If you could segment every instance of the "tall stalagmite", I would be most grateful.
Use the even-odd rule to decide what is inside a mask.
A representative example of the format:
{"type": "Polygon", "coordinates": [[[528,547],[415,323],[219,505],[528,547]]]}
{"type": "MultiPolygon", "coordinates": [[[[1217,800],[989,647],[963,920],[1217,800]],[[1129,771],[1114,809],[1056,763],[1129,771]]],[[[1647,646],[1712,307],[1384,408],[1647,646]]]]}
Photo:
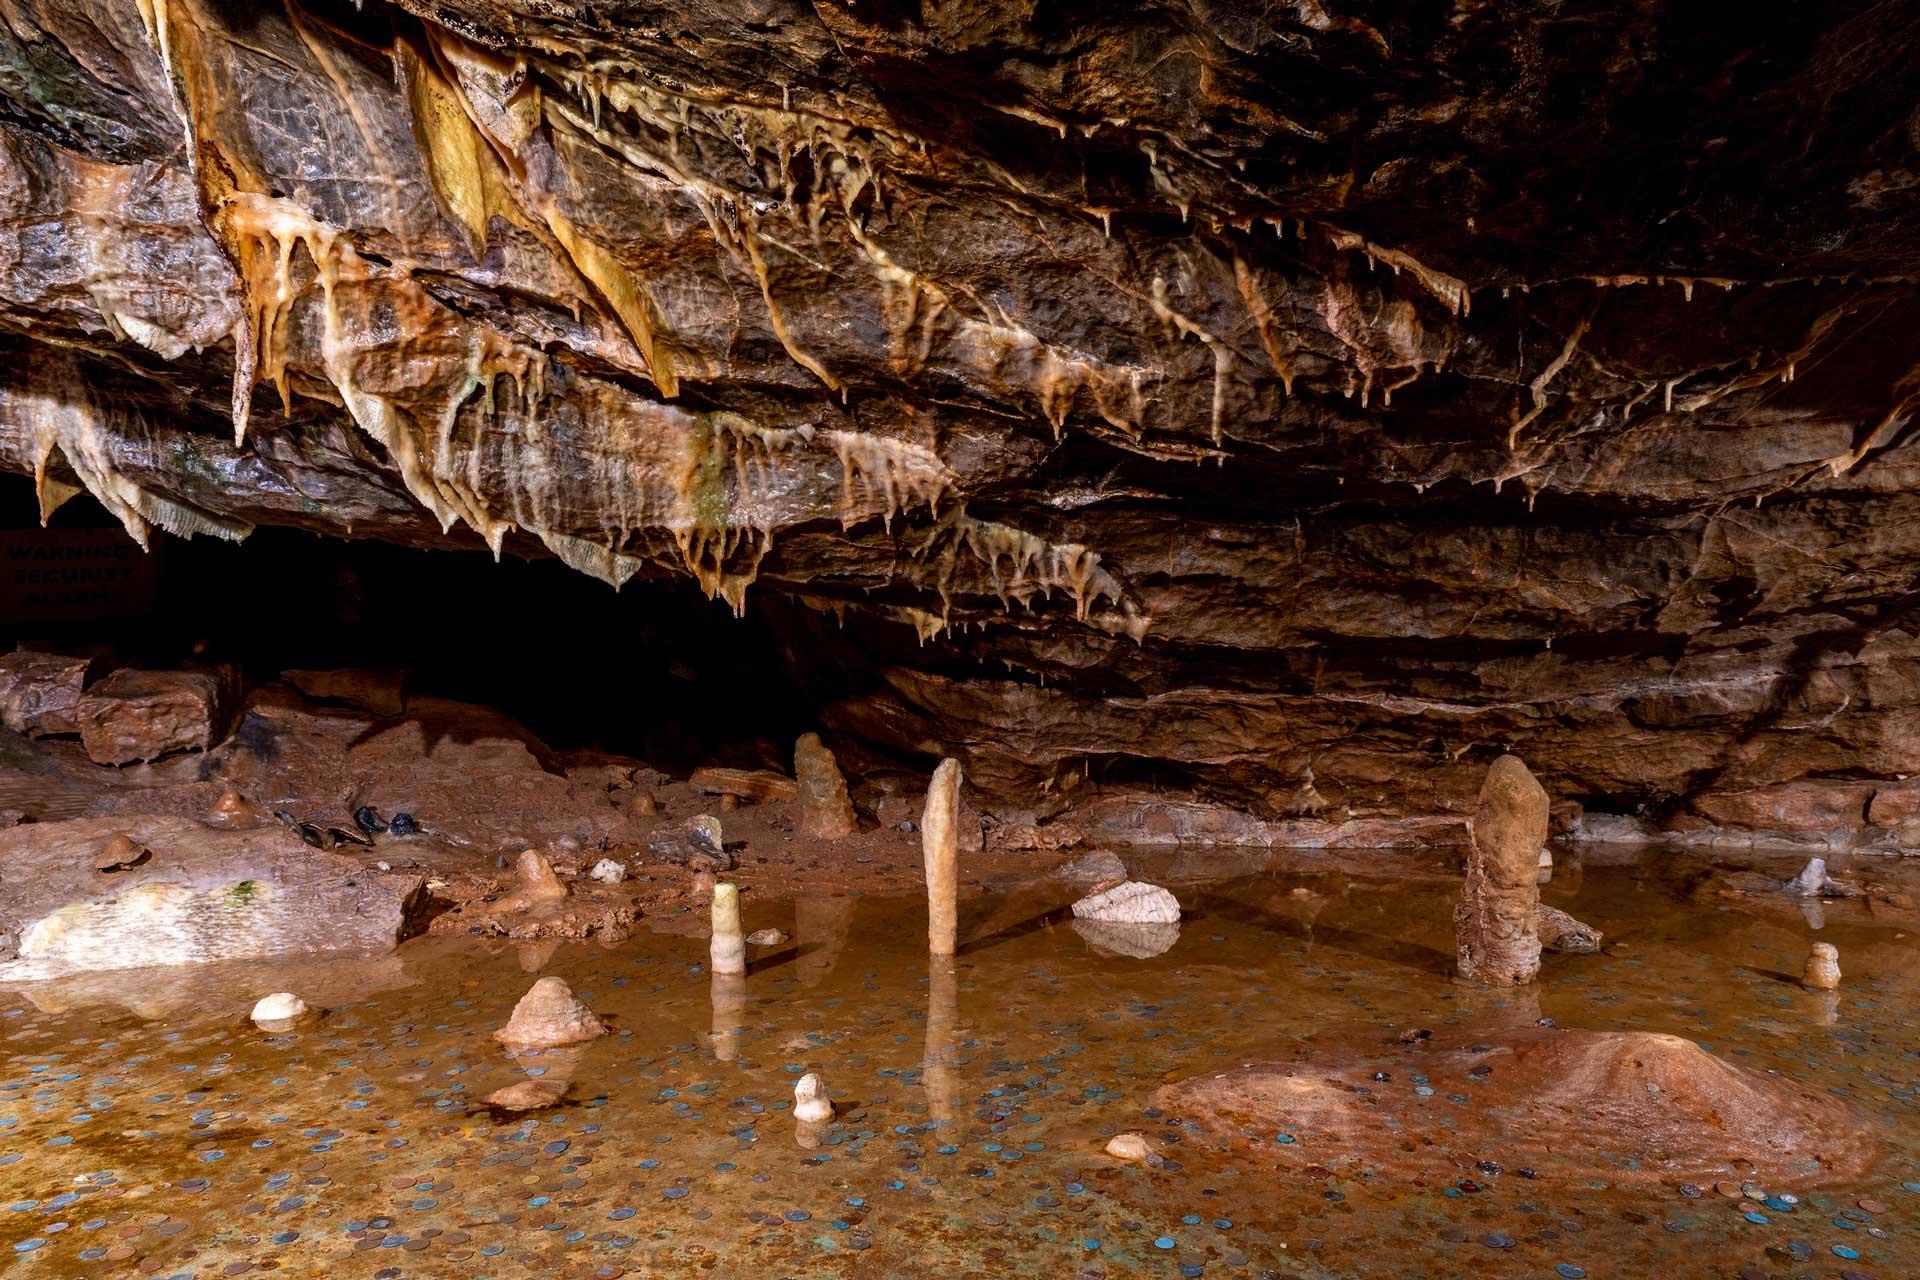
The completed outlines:
{"type": "Polygon", "coordinates": [[[1470,846],[1463,899],[1454,912],[1459,976],[1466,980],[1499,985],[1531,983],[1539,969],[1541,946],[1537,931],[1539,855],[1548,833],[1549,797],[1521,760],[1508,754],[1497,759],[1488,771],[1470,827],[1470,846]]]}
{"type": "Polygon", "coordinates": [[[957,926],[957,826],[961,769],[957,760],[944,758],[931,777],[922,818],[922,842],[927,894],[929,951],[936,956],[951,956],[955,953],[957,926]]]}

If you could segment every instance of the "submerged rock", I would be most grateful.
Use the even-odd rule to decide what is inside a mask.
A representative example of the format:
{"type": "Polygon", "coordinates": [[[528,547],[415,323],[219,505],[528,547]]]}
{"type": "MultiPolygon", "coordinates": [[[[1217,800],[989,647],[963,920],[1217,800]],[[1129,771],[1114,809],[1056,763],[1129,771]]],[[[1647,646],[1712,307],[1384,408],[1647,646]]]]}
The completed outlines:
{"type": "Polygon", "coordinates": [[[1170,1115],[1221,1132],[1260,1164],[1366,1169],[1374,1176],[1457,1178],[1462,1159],[1495,1160],[1507,1168],[1531,1168],[1540,1179],[1578,1186],[1597,1176],[1622,1184],[1724,1177],[1790,1179],[1797,1185],[1852,1181],[1870,1167],[1879,1146],[1873,1131],[1842,1102],[1778,1076],[1736,1066],[1679,1037],[1643,1032],[1512,1028],[1450,1031],[1413,1044],[1350,1041],[1302,1042],[1287,1056],[1167,1085],[1152,1094],[1151,1104],[1170,1115]],[[1283,1130],[1297,1141],[1249,1143],[1242,1133],[1283,1130]],[[1444,1142],[1407,1142],[1407,1134],[1445,1133],[1444,1142]],[[1415,1073],[1427,1077],[1429,1093],[1400,1083],[1415,1073]],[[1447,1101],[1453,1093],[1471,1098],[1466,1106],[1447,1101]]]}
{"type": "Polygon", "coordinates": [[[1540,942],[1537,930],[1539,853],[1548,835],[1549,797],[1521,760],[1510,755],[1498,758],[1488,770],[1469,830],[1470,844],[1463,897],[1454,914],[1458,972],[1463,979],[1505,985],[1532,982],[1540,966],[1540,942]]]}
{"type": "Polygon", "coordinates": [[[831,839],[853,834],[858,828],[846,781],[831,750],[826,747],[817,734],[807,732],[798,739],[795,750],[795,773],[798,786],[795,819],[799,833],[811,837],[831,839]]]}
{"type": "Polygon", "coordinates": [[[495,1038],[514,1049],[547,1048],[575,1044],[596,1038],[606,1033],[607,1027],[587,1006],[576,998],[565,981],[554,975],[537,980],[516,1005],[507,1024],[495,1032],[495,1038]]]}
{"type": "Polygon", "coordinates": [[[1579,921],[1562,910],[1540,903],[1536,913],[1536,929],[1540,944],[1545,949],[1566,954],[1594,954],[1600,951],[1604,936],[1600,931],[1579,921]]]}
{"type": "Polygon", "coordinates": [[[1087,896],[1072,904],[1072,913],[1077,919],[1102,923],[1128,925],[1178,925],[1182,911],[1175,896],[1163,887],[1140,882],[1128,881],[1109,889],[1087,896]]]}
{"type": "Polygon", "coordinates": [[[1816,857],[1811,859],[1799,875],[1781,885],[1782,892],[1792,897],[1859,897],[1863,892],[1858,886],[1832,878],[1829,874],[1827,864],[1823,858],[1816,857]]]}
{"type": "Polygon", "coordinates": [[[1143,1135],[1136,1133],[1122,1133],[1116,1135],[1105,1144],[1104,1150],[1107,1155],[1117,1159],[1131,1161],[1144,1161],[1152,1155],[1152,1146],[1143,1135]]]}
{"type": "Polygon", "coordinates": [[[520,1111],[541,1109],[555,1105],[562,1099],[568,1086],[567,1081],[543,1078],[525,1079],[488,1094],[485,1100],[487,1105],[506,1111],[520,1111]]]}

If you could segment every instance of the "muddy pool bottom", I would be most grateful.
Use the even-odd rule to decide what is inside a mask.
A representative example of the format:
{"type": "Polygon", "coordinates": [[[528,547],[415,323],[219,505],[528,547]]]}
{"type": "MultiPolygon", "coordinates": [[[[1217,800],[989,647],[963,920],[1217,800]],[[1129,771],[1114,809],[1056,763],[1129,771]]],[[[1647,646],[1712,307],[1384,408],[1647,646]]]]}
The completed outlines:
{"type": "MultiPolygon", "coordinates": [[[[746,926],[786,931],[737,986],[708,974],[700,912],[667,918],[620,946],[419,941],[385,957],[79,975],[0,991],[0,1254],[17,1276],[222,1276],[264,1271],[340,1276],[1221,1276],[1920,1276],[1920,1126],[1915,1119],[1915,936],[1896,906],[1729,895],[1709,865],[1662,856],[1607,867],[1567,858],[1546,899],[1607,932],[1602,955],[1549,956],[1537,988],[1491,992],[1451,981],[1451,883],[1442,861],[1212,851],[1202,859],[1128,854],[1133,873],[1174,887],[1188,914],[1161,954],[1126,955],[1060,911],[1079,891],[1047,880],[982,884],[962,908],[962,949],[950,972],[929,973],[919,898],[854,895],[745,905],[746,926]],[[1494,1151],[1449,1151],[1446,1175],[1413,1177],[1329,1138],[1280,1169],[1248,1145],[1308,1142],[1284,1129],[1223,1135],[1154,1111],[1148,1095],[1168,1082],[1285,1054],[1298,1037],[1337,1034],[1364,1043],[1541,1025],[1666,1032],[1702,1043],[1714,1056],[1842,1101],[1880,1140],[1870,1172],[1850,1180],[1686,1185],[1619,1166],[1606,1131],[1567,1139],[1592,1149],[1578,1176],[1528,1176],[1494,1151]],[[562,976],[615,1030],[576,1055],[508,1057],[491,1036],[537,973],[562,976]],[[561,1106],[517,1115],[487,1108],[486,1094],[548,1071],[571,1072],[561,1106]],[[794,1081],[811,1070],[826,1079],[838,1116],[805,1146],[790,1114],[794,1081]],[[298,991],[323,1017],[279,1036],[245,1020],[260,994],[298,991]],[[1838,994],[1797,985],[1812,936],[1836,944],[1846,976],[1838,994]],[[1142,1132],[1163,1160],[1124,1164],[1101,1153],[1109,1135],[1142,1132]]],[[[1408,1072],[1371,1086],[1407,1107],[1411,1139],[1445,1146],[1456,1116],[1498,1100],[1498,1078],[1450,1093],[1408,1072]]],[[[1899,864],[1874,864],[1882,879],[1920,878],[1899,864]]]]}

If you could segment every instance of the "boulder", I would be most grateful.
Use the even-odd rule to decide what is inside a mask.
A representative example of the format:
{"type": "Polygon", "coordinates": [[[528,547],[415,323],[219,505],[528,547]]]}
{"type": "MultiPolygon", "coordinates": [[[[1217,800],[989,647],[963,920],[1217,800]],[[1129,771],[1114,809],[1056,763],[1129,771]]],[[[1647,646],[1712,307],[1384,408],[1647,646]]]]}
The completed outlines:
{"type": "Polygon", "coordinates": [[[1148,925],[1178,924],[1182,911],[1173,893],[1159,886],[1138,882],[1128,881],[1076,901],[1071,909],[1077,919],[1113,924],[1148,925]]]}
{"type": "Polygon", "coordinates": [[[78,733],[81,727],[78,710],[91,667],[91,660],[23,650],[0,655],[0,722],[10,729],[31,736],[78,733]]]}
{"type": "Polygon", "coordinates": [[[232,722],[240,686],[237,673],[229,667],[200,670],[120,670],[93,685],[81,698],[75,710],[86,753],[96,764],[119,765],[156,759],[176,750],[207,750],[224,739],[232,722]]]}
{"type": "Polygon", "coordinates": [[[0,831],[0,932],[19,937],[21,962],[37,972],[120,969],[335,951],[387,951],[417,927],[427,897],[422,876],[411,873],[377,874],[350,856],[311,850],[278,824],[252,829],[216,829],[183,817],[122,815],[109,818],[33,823],[0,831]],[[95,869],[104,847],[121,835],[148,857],[119,860],[120,870],[105,876],[95,869]]]}

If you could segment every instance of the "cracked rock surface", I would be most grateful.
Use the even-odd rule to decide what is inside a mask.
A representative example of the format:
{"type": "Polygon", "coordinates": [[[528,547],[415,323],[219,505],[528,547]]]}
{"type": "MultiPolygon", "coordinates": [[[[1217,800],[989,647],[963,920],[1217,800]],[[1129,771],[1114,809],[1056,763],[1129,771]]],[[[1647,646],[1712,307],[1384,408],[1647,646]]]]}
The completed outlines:
{"type": "Polygon", "coordinates": [[[1555,798],[1710,840],[1771,831],[1826,848],[1920,837],[1910,746],[1920,718],[1915,596],[1920,208],[1920,14],[1897,5],[1810,5],[1745,25],[1681,5],[1121,4],[622,1],[591,6],[488,0],[240,5],[203,0],[13,0],[0,39],[0,468],[30,477],[44,511],[88,491],[144,543],[153,532],[238,538],[260,525],[558,559],[608,581],[691,575],[711,595],[780,612],[795,670],[860,669],[821,718],[832,734],[921,762],[952,755],[1001,815],[1044,821],[1070,810],[1130,838],[1363,844],[1458,839],[1480,775],[1503,749],[1524,754],[1555,798]]]}

